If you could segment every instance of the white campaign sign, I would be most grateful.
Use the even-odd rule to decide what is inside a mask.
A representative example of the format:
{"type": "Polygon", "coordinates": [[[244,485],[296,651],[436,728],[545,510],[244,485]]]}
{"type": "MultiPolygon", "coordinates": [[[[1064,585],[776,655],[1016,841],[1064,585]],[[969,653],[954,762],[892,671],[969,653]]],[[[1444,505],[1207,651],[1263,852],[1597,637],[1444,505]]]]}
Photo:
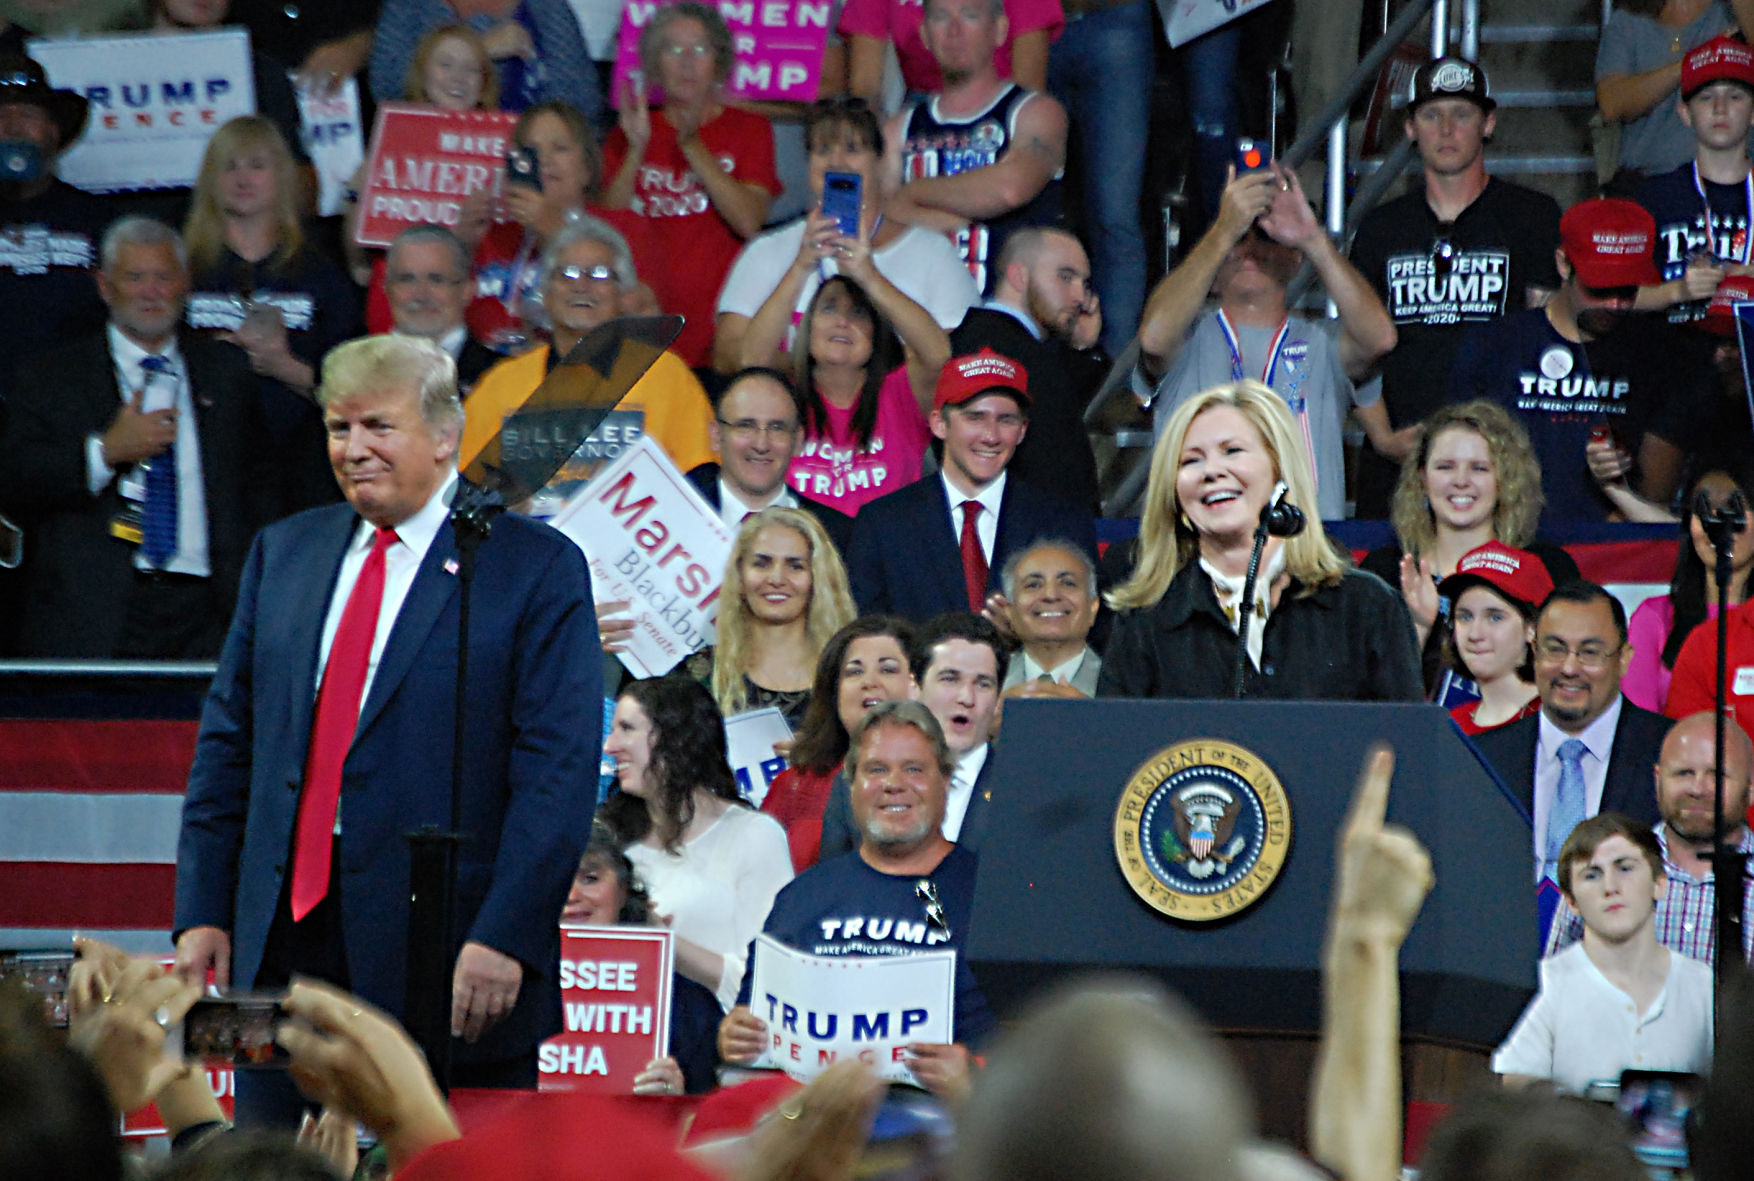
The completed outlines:
{"type": "Polygon", "coordinates": [[[193,186],[209,138],[218,127],[235,117],[257,112],[249,37],[242,28],[167,36],[142,35],[28,42],[29,54],[41,63],[52,85],[82,93],[91,105],[84,135],[58,160],[57,173],[66,182],[92,192],[193,186]]]}
{"type": "Polygon", "coordinates": [[[629,600],[636,625],[627,650],[619,654],[623,664],[638,677],[662,676],[692,652],[713,642],[720,585],[731,547],[731,537],[719,514],[703,499],[649,435],[643,435],[569,499],[549,523],[577,543],[587,556],[596,602],[629,600]]]}
{"type": "Polygon", "coordinates": [[[787,760],[775,753],[774,743],[791,741],[793,734],[781,711],[773,706],[738,713],[724,720],[730,764],[740,792],[751,805],[759,808],[772,782],[787,766],[787,760]]]}
{"type": "MultiPolygon", "coordinates": [[[[1260,7],[1272,0],[1157,0],[1170,47],[1179,47],[1216,28],[1260,7]]],[[[1344,0],[1318,0],[1318,2],[1344,2],[1344,0]]]]}
{"type": "Polygon", "coordinates": [[[841,1057],[857,1057],[873,1066],[881,1078],[915,1084],[904,1050],[911,1043],[950,1043],[954,1016],[956,952],[949,950],[892,956],[819,957],[797,952],[765,934],[757,937],[749,1009],[768,1025],[768,1046],[754,1066],[780,1069],[800,1080],[809,1080],[841,1057]]]}
{"type": "Polygon", "coordinates": [[[329,97],[320,97],[312,89],[297,87],[296,91],[303,141],[319,181],[318,212],[320,216],[337,216],[345,211],[347,194],[364,159],[364,145],[357,80],[349,76],[329,97]]]}

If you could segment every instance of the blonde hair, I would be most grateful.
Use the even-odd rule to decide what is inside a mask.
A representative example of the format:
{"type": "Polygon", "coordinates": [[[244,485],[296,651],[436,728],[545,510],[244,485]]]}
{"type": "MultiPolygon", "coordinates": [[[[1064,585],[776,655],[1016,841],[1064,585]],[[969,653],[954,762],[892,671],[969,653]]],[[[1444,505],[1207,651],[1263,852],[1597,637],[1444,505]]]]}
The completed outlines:
{"type": "Polygon", "coordinates": [[[315,400],[325,412],[332,404],[371,390],[404,389],[415,392],[423,421],[441,433],[460,434],[464,418],[454,360],[444,348],[428,338],[389,333],[358,338],[335,347],[324,357],[315,400]]]}
{"type": "Polygon", "coordinates": [[[443,42],[454,39],[465,43],[476,56],[481,82],[481,92],[474,109],[488,111],[498,110],[499,90],[498,70],[480,34],[466,24],[449,24],[428,32],[417,44],[404,80],[404,94],[407,101],[431,104],[432,100],[426,89],[426,71],[432,57],[443,42]]]}
{"type": "Polygon", "coordinates": [[[1308,520],[1304,531],[1285,542],[1286,570],[1309,593],[1322,586],[1338,583],[1349,564],[1324,533],[1316,512],[1315,480],[1307,454],[1289,411],[1274,390],[1255,380],[1246,380],[1207,389],[1187,400],[1171,416],[1154,449],[1132,577],[1107,595],[1108,604],[1116,610],[1149,607],[1159,602],[1182,567],[1198,559],[1198,536],[1176,501],[1176,481],[1185,440],[1192,423],[1207,410],[1220,406],[1233,408],[1250,421],[1262,439],[1277,478],[1289,485],[1288,502],[1304,509],[1308,520]]]}
{"type": "Polygon", "coordinates": [[[286,267],[301,249],[304,239],[297,208],[298,187],[295,162],[282,134],[270,120],[254,115],[237,117],[223,124],[211,137],[204,154],[183,230],[193,272],[200,275],[217,267],[227,246],[226,216],[220,202],[219,181],[222,172],[244,153],[265,149],[269,153],[275,175],[276,248],[272,265],[276,268],[286,267]]]}
{"type": "Polygon", "coordinates": [[[1402,550],[1416,556],[1430,553],[1435,543],[1436,525],[1424,478],[1434,440],[1453,428],[1472,432],[1485,441],[1494,470],[1496,501],[1492,515],[1492,537],[1510,548],[1524,549],[1533,541],[1544,502],[1540,465],[1525,427],[1504,407],[1484,399],[1442,407],[1426,420],[1419,444],[1404,460],[1391,502],[1391,521],[1402,550]]]}
{"type": "Polygon", "coordinates": [[[811,594],[805,621],[812,671],[829,639],[856,616],[844,565],[825,531],[811,514],[797,509],[775,506],[747,516],[740,525],[725,571],[724,587],[735,592],[721,595],[711,687],[716,702],[726,716],[747,709],[748,695],[744,676],[754,645],[753,619],[742,590],[741,566],[751,553],[760,532],[770,526],[787,528],[803,537],[810,551],[811,594]]]}

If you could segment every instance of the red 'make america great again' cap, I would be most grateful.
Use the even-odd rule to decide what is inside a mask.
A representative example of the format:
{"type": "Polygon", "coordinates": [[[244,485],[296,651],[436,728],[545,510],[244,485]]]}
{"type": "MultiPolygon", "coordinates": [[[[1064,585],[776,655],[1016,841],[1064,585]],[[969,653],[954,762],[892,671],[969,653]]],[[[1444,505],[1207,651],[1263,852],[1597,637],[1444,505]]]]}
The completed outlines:
{"type": "Polygon", "coordinates": [[[1576,203],[1563,215],[1560,228],[1561,248],[1584,287],[1605,288],[1654,285],[1662,281],[1651,257],[1656,229],[1653,215],[1635,202],[1615,198],[1597,198],[1576,203]]]}

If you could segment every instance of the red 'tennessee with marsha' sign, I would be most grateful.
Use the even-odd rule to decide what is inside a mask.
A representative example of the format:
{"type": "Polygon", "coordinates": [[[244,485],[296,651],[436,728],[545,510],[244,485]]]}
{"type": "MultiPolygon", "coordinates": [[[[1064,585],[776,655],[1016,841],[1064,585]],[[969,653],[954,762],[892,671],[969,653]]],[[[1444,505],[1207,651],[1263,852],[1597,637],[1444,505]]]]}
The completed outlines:
{"type": "Polygon", "coordinates": [[[672,982],[672,934],[668,930],[642,927],[562,926],[560,979],[565,1031],[543,1043],[539,1051],[540,1089],[581,1091],[624,1095],[632,1093],[633,1080],[651,1060],[667,1053],[672,982]]]}

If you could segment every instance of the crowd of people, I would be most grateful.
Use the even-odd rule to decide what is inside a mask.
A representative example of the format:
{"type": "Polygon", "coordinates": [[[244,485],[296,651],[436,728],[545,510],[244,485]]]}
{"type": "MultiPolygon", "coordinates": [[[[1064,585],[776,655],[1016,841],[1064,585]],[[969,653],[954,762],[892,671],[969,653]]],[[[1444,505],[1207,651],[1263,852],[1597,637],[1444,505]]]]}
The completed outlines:
{"type": "MultiPolygon", "coordinates": [[[[312,1098],[332,1109],[305,1137],[342,1169],[359,1119],[411,1175],[472,1176],[491,1147],[458,1131],[412,1043],[451,1045],[447,1079],[469,1087],[533,1087],[536,1046],[559,1027],[559,923],[663,925],[674,937],[671,1044],[631,1085],[642,1096],[713,1092],[759,1058],[771,1033],[751,998],[758,935],[821,958],[958,951],[950,1035],[905,1047],[912,1078],[962,1114],[961,1176],[1066,1176],[1100,1157],[1118,1178],[1171,1154],[1201,1176],[1268,1176],[1230,1065],[1175,1003],[1124,982],[1066,994],[1003,1034],[966,958],[981,849],[1016,797],[993,758],[1008,699],[1236,698],[1441,704],[1526,817],[1540,989],[1491,1062],[1505,1081],[1581,1093],[1629,1068],[1709,1073],[1714,1038],[1747,1018],[1713,1006],[1716,614],[1726,601],[1729,667],[1754,643],[1754,438],[1731,301],[1754,295],[1754,49],[1754,0],[1622,3],[1605,26],[1597,77],[1603,116],[1625,123],[1612,193],[1572,205],[1492,176],[1486,147],[1500,117],[1484,70],[1453,56],[1418,68],[1404,110],[1420,174],[1336,246],[1291,169],[1232,160],[1234,28],[1186,49],[1204,232],[1153,289],[1144,283],[1136,175],[1097,149],[1110,134],[1145,135],[1133,41],[1151,22],[1143,0],[848,0],[811,104],[744,104],[730,96],[737,41],[715,5],[674,0],[639,32],[640,71],[608,100],[614,26],[559,0],[387,0],[345,15],[159,0],[151,24],[162,35],[244,23],[267,76],[320,90],[357,75],[378,99],[511,113],[532,178],[468,196],[456,226],[411,226],[379,253],[311,217],[310,163],[283,86],[259,86],[260,112],[217,127],[187,191],[97,199],[57,177],[90,109],[21,52],[0,59],[0,142],[27,163],[0,178],[1,292],[16,311],[0,354],[0,511],[25,529],[23,567],[0,578],[10,656],[214,661],[179,843],[173,972],[90,943],[81,954],[71,1059],[17,1015],[0,1017],[0,1055],[32,1058],[72,1119],[157,1104],[203,1155],[243,1150],[190,1076],[146,1061],[201,987],[288,988],[290,1073],[239,1077],[238,1123],[285,1124],[312,1098]],[[495,523],[476,566],[448,521],[463,472],[496,462],[502,427],[605,324],[658,313],[682,328],[579,445],[563,475],[574,488],[638,438],[654,442],[731,536],[712,641],[655,678],[623,670],[634,605],[594,601],[584,554],[541,522],[554,493],[495,523]],[[445,1019],[404,1011],[410,861],[401,832],[446,822],[464,827],[445,1019]],[[1606,519],[1671,524],[1680,539],[1671,587],[1631,611],[1555,543],[1606,519]],[[1102,479],[1084,413],[1106,384],[1155,438],[1135,536],[1098,547],[1102,479]],[[785,720],[784,770],[752,801],[731,769],[726,719],[770,706],[785,720]],[[469,625],[471,726],[452,749],[460,561],[477,571],[469,625]],[[1356,556],[1328,528],[1349,516],[1387,521],[1393,541],[1356,556]],[[1137,1083],[1168,1063],[1218,1081],[1197,1097],[1137,1083]],[[1324,320],[1293,302],[1305,266],[1334,309],[1324,320]],[[1738,523],[1724,587],[1709,532],[1738,523]],[[803,214],[776,220],[795,163],[803,214]],[[598,741],[615,774],[598,806],[598,741]]],[[[1431,882],[1424,850],[1381,822],[1390,767],[1371,764],[1342,838],[1328,957],[1327,1047],[1313,1083],[1312,1157],[1357,1181],[1391,1175],[1401,1148],[1393,959],[1431,882]]],[[[736,1176],[777,1178],[806,1156],[854,1167],[878,1088],[857,1070],[830,1070],[743,1144],[736,1176]]],[[[1608,1178],[1633,1166],[1591,1116],[1543,1096],[1539,1127],[1490,1106],[1458,1113],[1429,1150],[1431,1176],[1486,1175],[1487,1142],[1561,1140],[1608,1178]]],[[[1730,844],[1750,852],[1751,706],[1722,752],[1730,844]]],[[[1712,1134],[1727,1134],[1741,1094],[1714,1090],[1712,1134]]]]}

